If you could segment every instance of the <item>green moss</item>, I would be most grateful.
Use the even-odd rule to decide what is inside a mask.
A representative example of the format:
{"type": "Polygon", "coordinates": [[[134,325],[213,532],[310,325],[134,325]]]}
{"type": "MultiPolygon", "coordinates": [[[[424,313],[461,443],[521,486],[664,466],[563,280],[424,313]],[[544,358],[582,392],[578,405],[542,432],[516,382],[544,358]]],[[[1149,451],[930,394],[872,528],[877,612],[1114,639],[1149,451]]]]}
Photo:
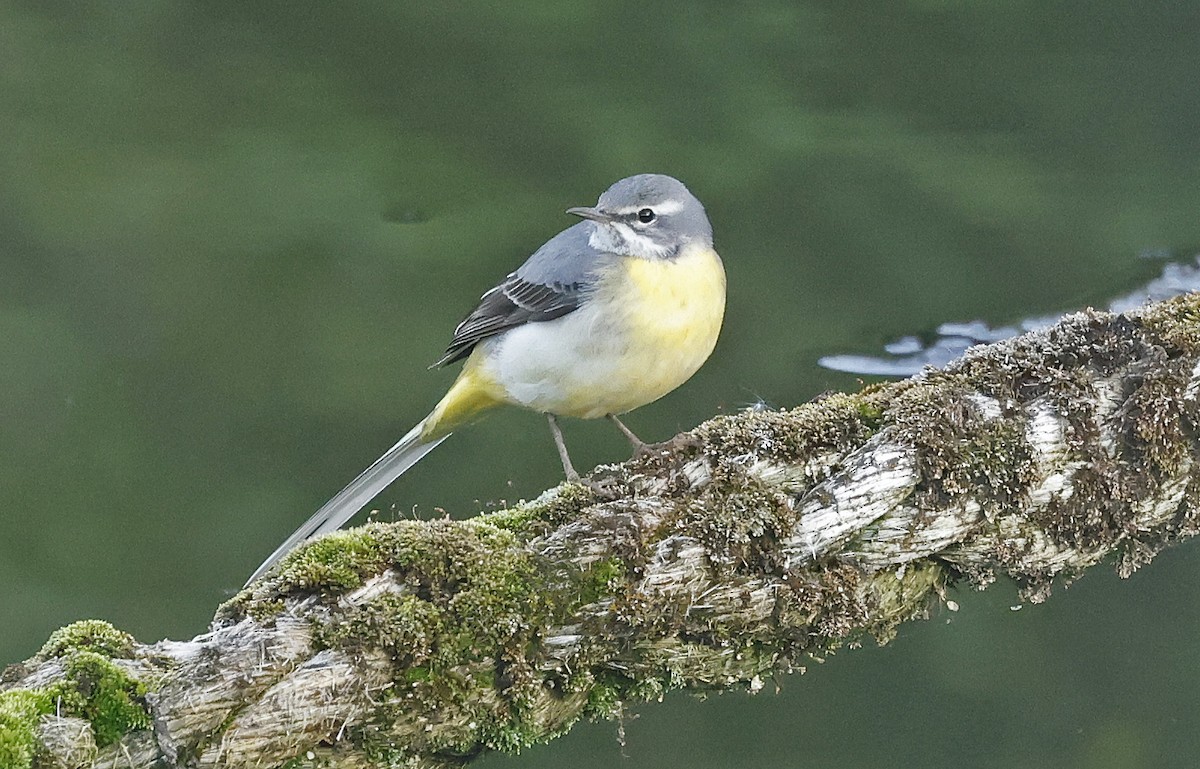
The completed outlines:
{"type": "Polygon", "coordinates": [[[315,540],[296,548],[280,563],[275,580],[293,589],[352,589],[361,585],[365,576],[378,570],[384,559],[384,549],[370,526],[335,533],[315,540]]]}
{"type": "Polygon", "coordinates": [[[603,597],[611,595],[614,589],[620,586],[624,581],[627,570],[625,562],[619,558],[614,556],[597,561],[582,577],[576,605],[581,606],[591,603],[603,597]]]}
{"type": "Polygon", "coordinates": [[[877,430],[881,412],[878,404],[863,395],[836,393],[787,411],[761,411],[714,418],[693,431],[694,440],[710,458],[728,457],[750,453],[782,463],[802,461],[827,453],[846,453],[861,445],[877,430]]]}
{"type": "Polygon", "coordinates": [[[749,475],[741,464],[730,463],[714,468],[711,482],[694,502],[686,507],[686,513],[681,523],[682,527],[703,544],[713,567],[722,577],[737,573],[769,573],[778,570],[778,539],[795,524],[795,513],[786,495],[777,488],[749,475]]]}
{"type": "Polygon", "coordinates": [[[53,698],[44,690],[13,689],[0,693],[0,767],[7,769],[30,769],[39,746],[35,734],[40,717],[54,712],[53,698]]]}
{"type": "MultiPolygon", "coordinates": [[[[246,603],[246,614],[258,622],[265,624],[273,622],[273,620],[283,614],[286,608],[286,602],[281,598],[269,598],[246,603]]],[[[234,601],[239,599],[235,597],[234,601]]]]}
{"type": "Polygon", "coordinates": [[[859,416],[864,424],[872,431],[878,430],[882,425],[884,414],[883,409],[877,404],[866,398],[860,397],[857,402],[859,416]]]}
{"type": "Polygon", "coordinates": [[[662,679],[652,676],[648,676],[639,680],[630,680],[630,684],[626,691],[625,700],[637,702],[644,702],[661,701],[667,691],[674,687],[668,679],[662,679]]]}
{"type": "Polygon", "coordinates": [[[434,605],[411,594],[386,594],[346,611],[336,624],[318,627],[316,636],[317,642],[327,648],[379,647],[391,653],[396,660],[407,666],[422,665],[431,657],[435,642],[444,631],[441,613],[434,605]]]}
{"type": "Polygon", "coordinates": [[[414,665],[406,668],[404,672],[404,681],[410,684],[420,682],[429,681],[432,674],[428,667],[420,665],[414,665]]]}
{"type": "Polygon", "coordinates": [[[535,726],[529,727],[517,718],[484,724],[478,731],[478,738],[484,745],[490,749],[512,754],[518,754],[524,749],[546,741],[550,736],[535,726]]]}
{"type": "Polygon", "coordinates": [[[1144,452],[1147,459],[1148,481],[1175,474],[1183,462],[1190,458],[1191,446],[1187,432],[1192,428],[1186,425],[1180,408],[1191,376],[1191,363],[1187,358],[1168,361],[1157,361],[1126,401],[1123,408],[1127,421],[1126,440],[1134,447],[1144,452]]]}
{"type": "MultiPolygon", "coordinates": [[[[520,547],[516,533],[493,522],[515,522],[496,513],[478,520],[413,522],[368,526],[352,531],[353,537],[330,537],[316,553],[307,546],[294,563],[285,563],[273,581],[273,597],[301,588],[331,602],[369,575],[390,568],[381,593],[355,606],[340,605],[336,621],[315,626],[315,637],[320,645],[350,652],[381,648],[390,654],[397,673],[395,713],[428,713],[431,724],[462,723],[463,729],[436,728],[424,735],[425,750],[459,754],[477,750],[480,745],[513,752],[550,735],[537,707],[542,677],[529,658],[529,650],[537,645],[536,630],[547,625],[552,610],[534,554],[520,547]],[[503,708],[479,706],[499,694],[503,708]]],[[[355,739],[371,754],[395,759],[387,715],[392,707],[381,701],[379,722],[363,726],[355,739]]],[[[241,612],[251,611],[256,596],[240,607],[241,612]]],[[[601,579],[608,580],[615,568],[607,566],[601,579]]]]}
{"type": "Polygon", "coordinates": [[[871,574],[863,584],[863,592],[867,601],[877,607],[871,612],[872,616],[883,618],[883,621],[870,627],[870,631],[880,644],[885,644],[894,638],[898,624],[921,615],[925,611],[931,596],[944,589],[948,571],[937,561],[922,560],[907,565],[901,572],[891,569],[871,574]]]}
{"type": "Polygon", "coordinates": [[[523,503],[509,509],[483,513],[470,521],[507,530],[527,538],[546,532],[578,514],[579,510],[598,500],[595,491],[581,484],[565,483],[547,491],[533,501],[523,503]]]}
{"type": "Polygon", "coordinates": [[[1019,504],[1037,472],[1026,434],[1026,415],[1023,410],[1012,408],[1010,402],[999,396],[993,402],[999,413],[986,413],[972,402],[979,395],[972,381],[964,374],[935,372],[919,380],[912,380],[896,386],[888,398],[885,423],[899,442],[917,449],[921,482],[914,495],[919,505],[935,508],[965,497],[977,498],[990,504],[989,514],[999,513],[1019,504]]]}
{"type": "Polygon", "coordinates": [[[381,570],[388,556],[390,538],[379,533],[389,525],[376,523],[353,529],[333,533],[303,544],[284,557],[275,571],[267,577],[254,582],[219,607],[216,614],[216,621],[235,621],[247,616],[265,622],[277,617],[284,609],[287,594],[297,592],[339,592],[360,587],[367,576],[381,570]]]}
{"type": "Polygon", "coordinates": [[[604,674],[598,677],[588,692],[588,698],[584,711],[584,715],[591,719],[612,719],[620,715],[623,709],[627,686],[622,686],[616,675],[604,674]]]}
{"type": "Polygon", "coordinates": [[[511,508],[481,513],[474,520],[499,528],[515,532],[522,532],[536,524],[542,523],[542,509],[538,504],[527,502],[511,508]]]}
{"type": "Polygon", "coordinates": [[[495,722],[481,730],[481,741],[486,747],[512,754],[517,754],[529,747],[547,743],[568,732],[580,718],[582,714],[576,709],[569,718],[549,723],[526,717],[524,711],[515,711],[510,718],[495,722]]]}
{"type": "Polygon", "coordinates": [[[81,620],[54,631],[34,658],[40,661],[62,656],[71,651],[78,650],[91,651],[113,658],[127,658],[131,656],[135,645],[134,637],[101,620],[81,620]]]}
{"type": "Polygon", "coordinates": [[[74,651],[67,655],[64,668],[65,679],[52,685],[45,690],[63,714],[87,719],[92,725],[98,747],[103,747],[116,741],[128,732],[149,727],[151,720],[144,703],[145,687],[105,656],[91,651],[74,651]]]}
{"type": "Polygon", "coordinates": [[[1150,305],[1146,310],[1142,311],[1141,320],[1171,347],[1191,356],[1200,355],[1200,294],[1191,293],[1178,296],[1150,305]]]}
{"type": "MultiPolygon", "coordinates": [[[[413,766],[412,754],[404,749],[388,744],[375,744],[369,742],[363,746],[364,752],[370,762],[371,766],[381,769],[398,769],[413,766]]],[[[280,769],[300,769],[301,764],[291,768],[286,764],[280,769]]]]}
{"type": "Polygon", "coordinates": [[[672,681],[669,673],[662,676],[648,675],[635,677],[622,675],[614,671],[599,671],[590,683],[587,700],[581,715],[593,720],[608,720],[620,717],[628,705],[649,702],[661,702],[667,692],[679,687],[680,683],[672,681]]]}
{"type": "Polygon", "coordinates": [[[0,768],[24,769],[31,766],[37,748],[36,727],[40,716],[54,713],[85,719],[91,724],[97,746],[102,747],[113,743],[129,732],[150,727],[151,720],[144,704],[146,689],[109,658],[108,653],[128,654],[133,640],[103,622],[80,622],[62,629],[54,634],[39,654],[42,658],[61,658],[63,662],[63,678],[45,687],[37,689],[13,689],[0,693],[0,768]]]}

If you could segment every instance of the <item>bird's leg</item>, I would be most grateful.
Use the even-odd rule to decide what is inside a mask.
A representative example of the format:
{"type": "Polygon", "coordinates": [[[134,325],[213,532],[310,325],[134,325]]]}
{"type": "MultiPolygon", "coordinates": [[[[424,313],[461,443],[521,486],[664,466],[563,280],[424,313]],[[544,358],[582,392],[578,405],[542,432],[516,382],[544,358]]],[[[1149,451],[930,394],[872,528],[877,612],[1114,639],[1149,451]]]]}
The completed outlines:
{"type": "Polygon", "coordinates": [[[571,461],[560,429],[557,423],[556,416],[550,413],[546,413],[550,429],[561,460],[567,481],[572,482],[579,482],[580,477],[574,468],[571,461]]]}
{"type": "Polygon", "coordinates": [[[634,451],[634,456],[637,457],[643,456],[651,452],[652,447],[644,442],[624,424],[623,424],[615,414],[607,414],[607,418],[613,422],[629,441],[634,451]]]}

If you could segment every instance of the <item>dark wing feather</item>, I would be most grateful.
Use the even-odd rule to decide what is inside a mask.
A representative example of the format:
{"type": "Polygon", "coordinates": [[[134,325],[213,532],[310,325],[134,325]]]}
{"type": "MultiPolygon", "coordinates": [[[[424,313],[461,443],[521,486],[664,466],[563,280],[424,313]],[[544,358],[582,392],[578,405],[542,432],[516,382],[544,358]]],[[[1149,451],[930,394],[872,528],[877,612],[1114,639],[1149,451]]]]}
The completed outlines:
{"type": "Polygon", "coordinates": [[[444,354],[433,366],[442,366],[466,357],[481,340],[526,323],[548,321],[566,315],[579,307],[584,289],[581,283],[559,283],[543,284],[526,280],[512,273],[500,284],[483,295],[478,306],[455,330],[453,339],[444,354]]]}

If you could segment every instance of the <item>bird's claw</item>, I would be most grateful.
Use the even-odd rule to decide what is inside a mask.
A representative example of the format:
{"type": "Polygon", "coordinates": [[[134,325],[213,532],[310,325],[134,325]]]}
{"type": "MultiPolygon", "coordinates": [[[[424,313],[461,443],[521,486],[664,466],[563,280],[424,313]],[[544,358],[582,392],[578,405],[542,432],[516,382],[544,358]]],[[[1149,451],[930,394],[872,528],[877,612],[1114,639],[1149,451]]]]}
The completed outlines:
{"type": "Polygon", "coordinates": [[[640,459],[655,454],[686,448],[697,448],[703,445],[703,441],[697,437],[688,433],[681,433],[666,441],[650,444],[643,443],[635,448],[633,458],[640,459]]]}
{"type": "Polygon", "coordinates": [[[607,476],[599,478],[582,477],[575,473],[574,477],[567,476],[567,483],[578,485],[592,492],[602,499],[610,501],[621,498],[623,484],[619,479],[613,476],[607,476]]]}

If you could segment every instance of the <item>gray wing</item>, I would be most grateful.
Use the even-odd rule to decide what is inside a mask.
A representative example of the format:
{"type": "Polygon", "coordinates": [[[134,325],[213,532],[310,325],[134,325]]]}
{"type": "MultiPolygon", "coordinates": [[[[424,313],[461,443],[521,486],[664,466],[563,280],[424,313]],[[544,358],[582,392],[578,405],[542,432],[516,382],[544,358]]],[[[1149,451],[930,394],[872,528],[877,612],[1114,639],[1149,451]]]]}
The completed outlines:
{"type": "Polygon", "coordinates": [[[481,340],[527,323],[549,321],[563,316],[577,309],[585,299],[594,279],[595,269],[602,259],[613,256],[592,248],[588,243],[593,223],[581,222],[560,233],[541,247],[519,268],[482,296],[477,308],[459,324],[446,351],[434,366],[442,366],[466,357],[481,340]]]}

